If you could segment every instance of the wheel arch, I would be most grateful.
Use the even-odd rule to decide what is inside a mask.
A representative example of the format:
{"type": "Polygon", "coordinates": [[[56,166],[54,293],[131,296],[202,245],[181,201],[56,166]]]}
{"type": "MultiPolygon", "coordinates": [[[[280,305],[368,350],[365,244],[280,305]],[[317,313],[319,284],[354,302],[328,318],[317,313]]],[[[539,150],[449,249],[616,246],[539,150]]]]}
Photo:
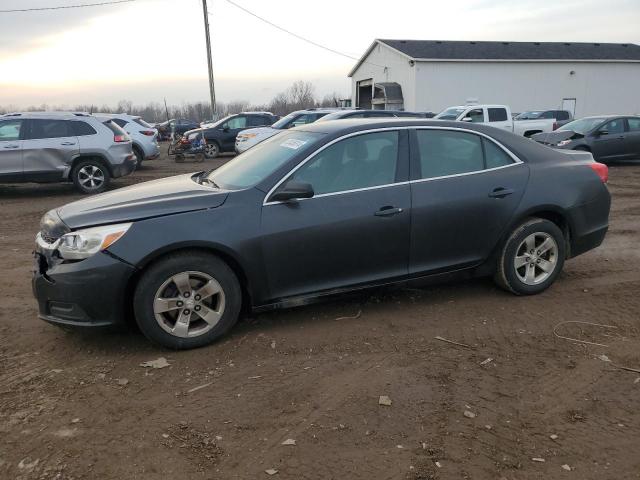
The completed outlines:
{"type": "Polygon", "coordinates": [[[95,160],[102,164],[102,166],[106,168],[111,177],[113,176],[113,172],[111,164],[108,161],[105,156],[99,153],[82,153],[76,156],[73,160],[70,167],[69,174],[76,168],[77,164],[83,161],[88,160],[95,160]]]}
{"type": "MultiPolygon", "coordinates": [[[[136,287],[142,275],[153,265],[167,255],[172,254],[187,253],[215,255],[224,261],[232,270],[238,279],[242,293],[242,311],[246,313],[250,311],[252,306],[252,294],[251,285],[243,265],[230,250],[222,245],[206,243],[207,242],[188,242],[166,246],[151,253],[145,257],[138,263],[136,272],[130,277],[125,290],[126,291],[125,306],[128,321],[133,320],[133,299],[136,287]]],[[[135,320],[129,323],[135,323],[135,320]]]]}
{"type": "Polygon", "coordinates": [[[141,159],[144,160],[146,156],[145,153],[144,149],[141,145],[141,144],[136,141],[133,141],[132,144],[132,151],[133,149],[135,154],[136,149],[141,155],[141,159]]]}
{"type": "Polygon", "coordinates": [[[556,205],[541,205],[543,206],[534,207],[517,216],[506,231],[500,242],[499,247],[500,249],[516,227],[521,224],[529,218],[541,218],[549,221],[558,226],[561,230],[565,239],[565,246],[568,259],[571,255],[571,238],[573,229],[570,221],[564,209],[556,205]]]}

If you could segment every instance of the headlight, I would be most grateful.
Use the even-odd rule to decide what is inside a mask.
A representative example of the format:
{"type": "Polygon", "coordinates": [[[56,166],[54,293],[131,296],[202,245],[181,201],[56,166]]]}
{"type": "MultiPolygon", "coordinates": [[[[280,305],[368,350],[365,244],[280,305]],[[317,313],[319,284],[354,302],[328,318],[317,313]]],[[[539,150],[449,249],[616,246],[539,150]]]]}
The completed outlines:
{"type": "Polygon", "coordinates": [[[72,260],[78,260],[85,259],[110,246],[122,237],[128,230],[132,224],[130,223],[120,224],[84,229],[68,233],[62,236],[59,242],[58,250],[62,258],[72,260]]]}
{"type": "Polygon", "coordinates": [[[557,143],[557,146],[560,147],[567,145],[573,141],[570,139],[565,139],[567,140],[563,140],[557,143]]]}

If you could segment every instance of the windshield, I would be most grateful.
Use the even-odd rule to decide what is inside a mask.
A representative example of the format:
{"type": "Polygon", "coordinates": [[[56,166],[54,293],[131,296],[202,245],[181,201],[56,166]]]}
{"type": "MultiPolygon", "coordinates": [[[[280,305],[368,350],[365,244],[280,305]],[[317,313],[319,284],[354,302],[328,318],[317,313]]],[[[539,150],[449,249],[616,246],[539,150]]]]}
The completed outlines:
{"type": "Polygon", "coordinates": [[[272,125],[271,124],[271,128],[278,129],[286,129],[289,125],[291,123],[298,117],[302,115],[299,113],[294,112],[287,115],[276,122],[272,125]]]}
{"type": "Polygon", "coordinates": [[[590,131],[601,123],[607,119],[604,117],[593,117],[591,118],[585,118],[578,120],[573,121],[566,124],[559,128],[557,131],[572,131],[584,135],[590,131]]]}
{"type": "Polygon", "coordinates": [[[544,113],[541,111],[530,111],[528,112],[524,112],[520,114],[515,117],[515,120],[523,120],[538,119],[544,113]]]}
{"type": "Polygon", "coordinates": [[[451,120],[455,120],[467,109],[457,107],[453,107],[445,110],[435,116],[436,119],[451,120]]]}
{"type": "Polygon", "coordinates": [[[209,174],[207,178],[222,189],[237,190],[254,186],[266,178],[299,152],[307,150],[325,134],[300,131],[292,131],[278,134],[262,142],[241,154],[223,166],[209,174]]]}

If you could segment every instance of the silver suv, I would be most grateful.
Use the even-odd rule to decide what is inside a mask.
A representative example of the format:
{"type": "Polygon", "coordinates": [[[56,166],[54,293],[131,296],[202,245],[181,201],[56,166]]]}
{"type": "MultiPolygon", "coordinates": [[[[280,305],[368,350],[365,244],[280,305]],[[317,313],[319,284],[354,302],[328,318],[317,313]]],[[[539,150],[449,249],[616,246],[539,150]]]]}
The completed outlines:
{"type": "Polygon", "coordinates": [[[126,175],[135,170],[136,158],[132,149],[132,141],[125,131],[109,118],[93,116],[85,113],[50,112],[27,112],[0,115],[0,182],[31,182],[42,183],[72,181],[78,190],[84,193],[97,193],[102,191],[108,186],[110,179],[126,175]]]}

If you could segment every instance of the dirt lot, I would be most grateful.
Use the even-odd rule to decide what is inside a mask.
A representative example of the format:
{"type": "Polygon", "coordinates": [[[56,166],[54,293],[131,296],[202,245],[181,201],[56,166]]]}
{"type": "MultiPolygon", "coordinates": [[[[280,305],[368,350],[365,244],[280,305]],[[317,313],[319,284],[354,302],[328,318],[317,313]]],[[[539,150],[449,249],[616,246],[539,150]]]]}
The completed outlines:
{"type": "MultiPolygon", "coordinates": [[[[269,478],[266,469],[277,469],[274,479],[640,479],[640,374],[616,367],[640,368],[640,166],[617,166],[610,169],[613,206],[610,232],[603,247],[570,261],[555,286],[542,295],[523,299],[505,293],[486,280],[421,289],[396,290],[256,316],[239,324],[228,338],[210,347],[188,352],[165,351],[150,345],[139,333],[86,333],[62,331],[39,320],[30,287],[31,249],[40,216],[47,210],[80,197],[69,185],[0,185],[0,246],[2,305],[0,312],[0,478],[12,479],[244,479],[269,478]],[[604,347],[567,341],[553,335],[557,323],[576,320],[606,324],[616,328],[568,324],[559,326],[556,333],[608,345],[604,347]],[[140,363],[165,356],[171,366],[161,369],[142,368],[140,363]],[[436,336],[467,344],[467,348],[436,340],[436,336]],[[378,405],[381,394],[391,397],[391,406],[378,405]],[[290,438],[296,445],[281,445],[290,438]]],[[[199,168],[193,164],[176,165],[164,157],[131,176],[114,182],[115,187],[199,168]]],[[[224,162],[225,158],[205,165],[211,168],[224,162]]]]}

